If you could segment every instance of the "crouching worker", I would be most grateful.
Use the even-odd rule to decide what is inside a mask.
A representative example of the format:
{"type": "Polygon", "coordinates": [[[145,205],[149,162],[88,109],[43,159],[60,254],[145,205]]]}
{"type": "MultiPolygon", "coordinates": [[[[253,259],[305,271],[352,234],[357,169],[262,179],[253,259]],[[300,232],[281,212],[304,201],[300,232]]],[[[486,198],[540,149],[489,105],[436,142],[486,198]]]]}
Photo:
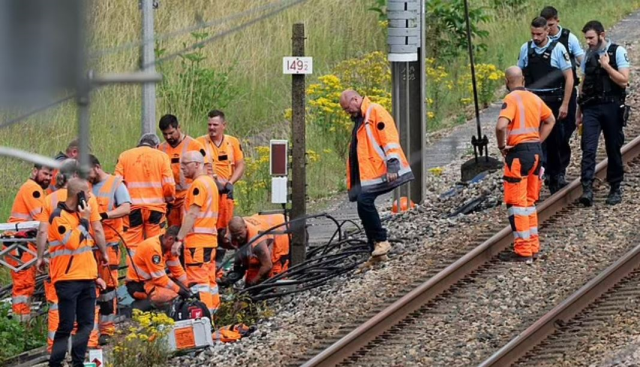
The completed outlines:
{"type": "Polygon", "coordinates": [[[236,216],[230,221],[229,228],[232,246],[237,250],[233,273],[246,272],[245,285],[250,286],[255,285],[288,269],[289,261],[289,236],[278,228],[276,231],[282,234],[268,234],[254,240],[258,235],[280,223],[284,223],[284,216],[280,215],[256,216],[244,218],[236,216]],[[251,246],[244,246],[252,241],[251,246]]]}
{"type": "Polygon", "coordinates": [[[188,298],[190,294],[185,288],[180,286],[168,276],[165,270],[168,266],[172,278],[184,285],[187,281],[187,276],[181,265],[178,257],[171,254],[171,248],[181,227],[171,226],[164,234],[146,239],[138,245],[132,262],[133,266],[128,267],[126,285],[128,293],[136,300],[148,300],[153,307],[162,309],[167,308],[176,297],[188,298]]]}

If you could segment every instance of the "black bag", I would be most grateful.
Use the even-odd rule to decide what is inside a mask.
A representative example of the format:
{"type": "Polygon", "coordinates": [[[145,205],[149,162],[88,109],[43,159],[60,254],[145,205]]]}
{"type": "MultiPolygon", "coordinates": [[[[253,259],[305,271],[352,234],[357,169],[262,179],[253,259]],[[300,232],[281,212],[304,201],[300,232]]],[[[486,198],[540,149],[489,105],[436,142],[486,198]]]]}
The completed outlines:
{"type": "Polygon", "coordinates": [[[182,299],[181,297],[177,297],[172,303],[170,311],[169,316],[176,321],[186,320],[191,319],[196,319],[204,317],[211,319],[211,315],[207,307],[204,303],[199,300],[195,299],[182,299]]]}

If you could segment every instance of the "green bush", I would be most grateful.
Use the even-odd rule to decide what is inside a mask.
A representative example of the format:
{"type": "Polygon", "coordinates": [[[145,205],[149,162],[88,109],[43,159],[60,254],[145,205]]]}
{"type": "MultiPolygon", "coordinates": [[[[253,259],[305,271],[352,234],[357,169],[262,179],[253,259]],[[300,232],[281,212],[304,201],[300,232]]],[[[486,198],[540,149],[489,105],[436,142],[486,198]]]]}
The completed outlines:
{"type": "Polygon", "coordinates": [[[2,348],[0,348],[0,362],[24,352],[41,346],[46,344],[46,338],[47,330],[46,317],[37,317],[26,323],[22,323],[17,320],[10,317],[11,304],[3,303],[0,306],[0,338],[3,342],[2,348]]]}

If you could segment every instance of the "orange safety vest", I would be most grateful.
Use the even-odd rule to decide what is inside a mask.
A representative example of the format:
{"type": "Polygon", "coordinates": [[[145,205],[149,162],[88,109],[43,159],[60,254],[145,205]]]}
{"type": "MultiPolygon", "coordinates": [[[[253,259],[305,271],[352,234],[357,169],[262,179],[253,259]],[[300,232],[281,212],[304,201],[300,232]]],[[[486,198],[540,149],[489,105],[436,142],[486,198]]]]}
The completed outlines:
{"type": "MultiPolygon", "coordinates": [[[[115,201],[115,193],[119,186],[123,183],[121,177],[112,175],[108,175],[106,181],[97,192],[94,187],[93,193],[98,203],[100,213],[105,213],[114,210],[116,202],[115,201]]],[[[114,219],[105,219],[104,221],[107,225],[103,226],[105,239],[107,246],[118,246],[120,239],[117,233],[123,234],[123,218],[116,218],[114,219]]]]}
{"type": "Polygon", "coordinates": [[[170,160],[176,186],[176,196],[177,202],[174,204],[178,204],[183,200],[186,195],[186,192],[190,187],[192,180],[185,177],[180,166],[181,159],[184,154],[190,151],[199,151],[206,158],[206,151],[200,142],[194,139],[189,136],[185,135],[182,141],[175,148],[170,146],[167,142],[161,143],[158,149],[166,153],[170,160]]]}
{"type": "Polygon", "coordinates": [[[232,136],[225,134],[219,147],[214,143],[208,135],[203,135],[197,139],[204,147],[211,162],[214,170],[214,174],[225,179],[230,179],[235,169],[235,162],[244,158],[239,140],[232,136]],[[236,157],[236,151],[239,152],[236,157]]]}
{"type": "MultiPolygon", "coordinates": [[[[376,192],[390,190],[415,178],[400,145],[397,129],[391,115],[381,106],[372,102],[365,96],[360,109],[365,118],[357,131],[357,154],[361,192],[376,192]],[[399,164],[398,179],[390,183],[386,178],[388,161],[395,158],[399,164]]],[[[352,190],[351,175],[352,164],[349,157],[347,164],[347,189],[352,190]]]]}
{"type": "Polygon", "coordinates": [[[78,214],[69,212],[63,208],[64,204],[60,204],[54,210],[49,219],[48,240],[49,244],[50,264],[50,274],[53,284],[59,281],[74,280],[92,280],[97,278],[97,263],[94,257],[92,249],[94,243],[93,239],[89,233],[89,225],[88,221],[80,220],[78,214]]]}
{"type": "Polygon", "coordinates": [[[503,107],[500,113],[500,117],[508,118],[510,122],[507,128],[507,145],[511,146],[515,146],[521,143],[536,142],[540,142],[540,137],[539,130],[541,121],[546,119],[551,115],[551,111],[542,100],[542,99],[533,93],[528,91],[523,88],[517,88],[512,91],[504,98],[503,107]]]}
{"type": "Polygon", "coordinates": [[[177,293],[180,289],[179,286],[168,277],[165,270],[168,267],[173,277],[182,283],[187,285],[187,279],[186,274],[180,263],[179,258],[168,253],[163,254],[161,245],[160,236],[155,236],[145,240],[139,244],[136,252],[133,258],[133,266],[129,266],[127,272],[127,281],[144,282],[146,291],[150,292],[154,286],[170,289],[177,293]]]}
{"type": "MultiPolygon", "coordinates": [[[[259,260],[253,253],[253,249],[260,243],[267,239],[272,239],[273,241],[269,248],[273,267],[268,276],[271,277],[286,269],[286,267],[280,266],[276,266],[284,257],[288,256],[290,246],[288,234],[269,234],[261,237],[259,240],[252,243],[251,248],[252,250],[248,260],[247,267],[248,276],[250,277],[259,270],[260,264],[259,260]]],[[[285,222],[283,214],[257,215],[243,218],[247,226],[247,240],[248,242],[255,238],[262,232],[270,229],[277,225],[285,222]]],[[[286,229],[284,227],[274,229],[274,231],[282,231],[286,229]]]]}
{"type": "Polygon", "coordinates": [[[129,192],[131,197],[132,209],[144,207],[145,208],[163,213],[166,213],[166,203],[174,201],[175,193],[175,182],[171,168],[169,157],[165,153],[150,147],[143,146],[124,151],[119,157],[115,170],[115,174],[122,177],[129,192]]]}
{"type": "Polygon", "coordinates": [[[22,185],[17,194],[13,203],[10,216],[8,222],[13,223],[32,221],[36,221],[41,212],[44,204],[45,194],[41,186],[31,179],[29,179],[22,185]]]}
{"type": "Polygon", "coordinates": [[[218,190],[213,178],[207,175],[202,175],[194,179],[185,199],[185,203],[182,208],[184,217],[192,205],[196,205],[200,207],[198,214],[193,227],[185,238],[185,245],[187,248],[202,247],[217,247],[217,225],[219,198],[218,190]]]}
{"type": "MultiPolygon", "coordinates": [[[[46,196],[44,203],[42,212],[36,220],[43,222],[49,221],[49,218],[58,205],[60,203],[66,201],[67,197],[68,190],[65,188],[61,188],[46,196]]],[[[91,209],[91,218],[89,222],[100,221],[99,209],[99,205],[94,195],[88,199],[88,204],[91,209]]],[[[91,234],[93,231],[91,228],[91,234]]]]}

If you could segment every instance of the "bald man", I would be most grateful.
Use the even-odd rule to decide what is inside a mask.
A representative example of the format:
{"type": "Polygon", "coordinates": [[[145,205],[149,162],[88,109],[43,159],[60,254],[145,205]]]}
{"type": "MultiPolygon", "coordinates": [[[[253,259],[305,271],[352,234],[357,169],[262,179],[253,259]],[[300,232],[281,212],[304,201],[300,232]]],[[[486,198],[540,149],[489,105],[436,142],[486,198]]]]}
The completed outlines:
{"type": "Polygon", "coordinates": [[[550,108],[536,95],[524,89],[524,79],[522,71],[518,66],[512,66],[505,71],[506,86],[510,93],[505,97],[496,128],[496,134],[498,147],[505,159],[504,174],[504,199],[508,209],[509,219],[514,236],[514,253],[502,258],[506,260],[522,261],[532,265],[534,257],[539,253],[538,221],[535,204],[539,197],[543,172],[541,167],[542,153],[541,143],[549,136],[555,123],[555,118],[550,108]]]}
{"type": "Polygon", "coordinates": [[[363,97],[354,90],[345,90],[340,97],[340,104],[343,110],[350,115],[354,123],[350,145],[347,167],[347,183],[349,200],[357,202],[358,214],[365,231],[371,251],[371,257],[368,262],[376,262],[390,251],[391,246],[387,239],[387,231],[382,226],[375,202],[377,197],[394,189],[409,181],[415,179],[400,145],[398,134],[393,118],[383,107],[370,101],[368,97],[363,97]]]}
{"type": "Polygon", "coordinates": [[[205,303],[212,315],[216,312],[220,302],[216,281],[215,254],[217,243],[217,234],[216,227],[218,215],[219,193],[214,179],[206,174],[204,157],[197,151],[188,151],[181,157],[181,169],[185,178],[193,180],[186,196],[183,208],[183,218],[180,231],[172,248],[172,253],[183,257],[189,286],[193,292],[199,293],[201,301],[205,303]],[[184,242],[184,252],[182,250],[184,242]]]}

